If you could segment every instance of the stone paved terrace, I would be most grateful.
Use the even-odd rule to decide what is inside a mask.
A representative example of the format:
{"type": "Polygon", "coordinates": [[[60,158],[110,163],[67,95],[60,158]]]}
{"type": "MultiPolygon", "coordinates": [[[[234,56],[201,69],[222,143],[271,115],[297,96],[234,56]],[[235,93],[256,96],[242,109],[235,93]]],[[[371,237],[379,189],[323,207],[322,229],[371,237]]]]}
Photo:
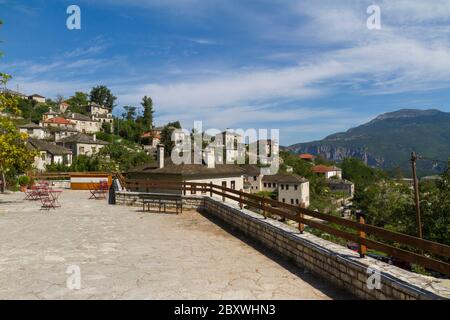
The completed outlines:
{"type": "Polygon", "coordinates": [[[88,191],[66,191],[62,195],[60,201],[63,207],[54,211],[40,211],[40,202],[24,201],[22,193],[0,194],[0,299],[347,299],[352,297],[306,272],[288,264],[283,260],[267,252],[256,244],[231,234],[211,220],[194,211],[188,211],[178,215],[140,212],[137,207],[111,206],[104,200],[88,200],[88,191]],[[67,277],[66,270],[69,265],[79,265],[81,269],[81,290],[68,290],[66,284],[67,277]]]}

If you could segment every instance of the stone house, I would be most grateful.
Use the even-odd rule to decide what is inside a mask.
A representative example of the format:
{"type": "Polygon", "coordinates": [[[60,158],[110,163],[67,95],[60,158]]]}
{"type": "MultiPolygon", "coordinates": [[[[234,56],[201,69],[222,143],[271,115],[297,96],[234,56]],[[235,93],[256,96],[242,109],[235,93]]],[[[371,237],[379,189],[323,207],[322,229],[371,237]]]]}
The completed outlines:
{"type": "MultiPolygon", "coordinates": [[[[243,169],[236,165],[224,164],[216,164],[213,151],[205,155],[206,160],[200,164],[174,164],[170,158],[165,158],[163,145],[159,145],[157,149],[157,159],[156,164],[144,165],[130,170],[125,174],[132,179],[144,179],[154,181],[170,181],[187,182],[210,183],[230,188],[236,190],[243,190],[244,186],[244,181],[243,177],[244,173],[243,169]]],[[[161,192],[178,192],[171,190],[158,190],[161,192]]],[[[196,194],[196,192],[187,191],[186,194],[196,194]]],[[[138,190],[144,192],[148,190],[138,190]]]]}
{"type": "Polygon", "coordinates": [[[90,108],[90,112],[92,119],[100,122],[100,129],[104,123],[105,123],[109,124],[111,129],[112,129],[113,125],[113,116],[111,110],[107,107],[98,104],[93,102],[91,102],[89,106],[90,108]]]}
{"type": "Polygon", "coordinates": [[[334,177],[338,179],[342,179],[342,169],[335,166],[317,165],[312,167],[312,172],[313,172],[319,175],[322,175],[327,179],[334,177]]]}
{"type": "Polygon", "coordinates": [[[93,118],[95,117],[90,117],[82,114],[76,113],[71,113],[65,118],[75,123],[75,128],[78,132],[87,133],[93,133],[100,132],[101,130],[101,121],[93,118]]]}
{"type": "Polygon", "coordinates": [[[244,190],[249,193],[257,193],[263,190],[262,183],[263,176],[261,172],[261,169],[255,165],[243,165],[242,167],[244,170],[244,190]]]}
{"type": "Polygon", "coordinates": [[[302,205],[306,208],[309,207],[310,202],[310,198],[309,181],[306,179],[297,175],[287,174],[277,174],[275,175],[265,175],[262,179],[263,191],[267,191],[276,193],[278,201],[294,205],[302,205]]]}
{"type": "Polygon", "coordinates": [[[62,117],[56,116],[57,117],[48,118],[48,119],[41,122],[41,126],[44,127],[49,127],[67,129],[76,129],[76,123],[62,117]]]}
{"type": "Polygon", "coordinates": [[[30,100],[35,101],[39,103],[44,103],[46,102],[46,98],[38,94],[35,94],[28,96],[29,101],[30,100]]]}
{"type": "Polygon", "coordinates": [[[41,140],[33,138],[29,138],[27,143],[27,147],[31,150],[35,150],[40,153],[35,157],[34,162],[34,166],[37,170],[41,171],[45,170],[47,165],[54,164],[63,164],[69,166],[72,164],[72,150],[41,140]]]}
{"type": "Polygon", "coordinates": [[[74,156],[85,155],[90,156],[96,153],[106,145],[110,144],[105,141],[97,139],[95,134],[91,136],[81,133],[77,133],[77,134],[69,136],[58,141],[57,144],[67,148],[71,149],[74,156]]]}
{"type": "Polygon", "coordinates": [[[24,125],[19,126],[19,132],[27,134],[30,138],[40,139],[44,139],[48,137],[49,135],[48,129],[40,126],[32,122],[29,123],[24,125]]]}

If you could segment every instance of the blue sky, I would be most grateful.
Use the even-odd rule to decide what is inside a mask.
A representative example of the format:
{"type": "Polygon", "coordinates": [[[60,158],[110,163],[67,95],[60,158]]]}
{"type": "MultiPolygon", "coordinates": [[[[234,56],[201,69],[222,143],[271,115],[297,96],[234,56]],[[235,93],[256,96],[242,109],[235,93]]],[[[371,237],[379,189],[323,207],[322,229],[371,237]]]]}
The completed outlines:
{"type": "Polygon", "coordinates": [[[318,139],[363,123],[381,113],[404,108],[436,108],[450,112],[450,25],[450,0],[329,1],[325,0],[272,1],[220,0],[100,0],[96,1],[32,0],[22,1],[0,0],[0,17],[6,23],[0,30],[0,49],[5,55],[0,60],[0,71],[12,74],[15,80],[9,86],[29,94],[38,93],[52,98],[59,94],[69,98],[75,91],[89,91],[93,85],[106,84],[118,98],[116,113],[120,114],[122,105],[139,105],[142,96],[147,95],[153,98],[156,110],[156,124],[180,119],[185,127],[192,127],[194,120],[202,120],[205,128],[280,128],[281,145],[318,139]],[[81,30],[67,30],[66,25],[66,9],[71,3],[81,7],[81,30]],[[370,30],[366,27],[367,7],[373,3],[381,7],[381,30],[370,30]]]}

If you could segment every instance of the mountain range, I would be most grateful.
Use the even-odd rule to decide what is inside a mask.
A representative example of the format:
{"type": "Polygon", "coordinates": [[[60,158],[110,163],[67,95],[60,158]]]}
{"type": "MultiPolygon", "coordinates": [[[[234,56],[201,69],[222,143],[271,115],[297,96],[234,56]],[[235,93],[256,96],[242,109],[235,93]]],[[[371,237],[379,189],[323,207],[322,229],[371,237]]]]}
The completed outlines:
{"type": "Polygon", "coordinates": [[[441,172],[447,167],[446,162],[450,155],[450,113],[434,109],[425,110],[411,109],[404,109],[393,112],[385,113],[366,123],[345,132],[336,133],[328,136],[322,140],[295,144],[285,148],[293,153],[310,153],[316,155],[321,155],[327,159],[339,162],[348,157],[355,157],[360,159],[370,166],[385,169],[392,169],[398,167],[409,171],[411,151],[415,152],[424,159],[418,161],[418,169],[421,174],[431,174],[441,172]]]}

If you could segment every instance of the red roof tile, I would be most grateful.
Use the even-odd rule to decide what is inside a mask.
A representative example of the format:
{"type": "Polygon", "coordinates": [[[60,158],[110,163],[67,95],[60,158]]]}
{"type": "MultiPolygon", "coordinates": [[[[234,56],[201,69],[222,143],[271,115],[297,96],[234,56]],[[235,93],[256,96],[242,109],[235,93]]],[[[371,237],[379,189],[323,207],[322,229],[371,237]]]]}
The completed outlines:
{"type": "Polygon", "coordinates": [[[308,159],[308,160],[316,158],[315,157],[315,156],[311,154],[307,153],[305,154],[301,154],[300,153],[299,158],[304,159],[308,159]]]}
{"type": "Polygon", "coordinates": [[[332,171],[341,171],[341,169],[334,166],[318,165],[317,165],[313,167],[312,170],[315,173],[324,173],[332,171]]]}
{"type": "Polygon", "coordinates": [[[61,124],[68,125],[75,125],[75,123],[62,117],[53,117],[55,118],[48,119],[43,122],[46,123],[61,124]]]}

